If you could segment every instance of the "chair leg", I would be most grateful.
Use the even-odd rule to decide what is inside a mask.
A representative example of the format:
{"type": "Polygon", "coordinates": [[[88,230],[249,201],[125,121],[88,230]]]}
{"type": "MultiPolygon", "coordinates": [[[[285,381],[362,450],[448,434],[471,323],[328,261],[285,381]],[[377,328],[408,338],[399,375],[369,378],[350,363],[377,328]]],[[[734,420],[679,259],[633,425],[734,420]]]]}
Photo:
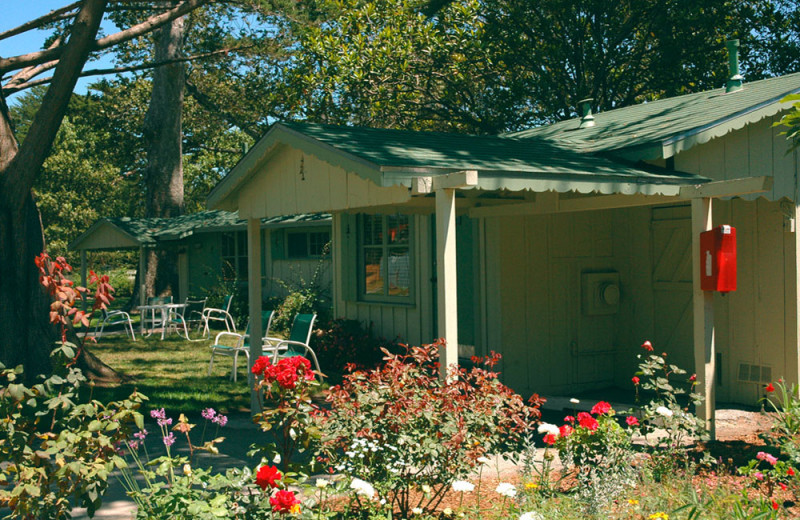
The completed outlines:
{"type": "MultiPolygon", "coordinates": [[[[136,341],[135,335],[132,323],[129,319],[127,322],[128,328],[129,326],[131,336],[133,341],[136,341]]],[[[127,334],[127,329],[126,332],[127,334]]]]}
{"type": "Polygon", "coordinates": [[[213,367],[213,362],[215,350],[212,347],[211,356],[211,357],[208,370],[208,375],[211,376],[213,367]]]}
{"type": "Polygon", "coordinates": [[[233,357],[233,361],[231,378],[233,382],[237,382],[238,370],[238,350],[234,352],[233,357]]]}
{"type": "Polygon", "coordinates": [[[95,337],[98,338],[102,337],[103,332],[105,323],[104,321],[101,325],[99,335],[97,334],[95,334],[95,337]]]}

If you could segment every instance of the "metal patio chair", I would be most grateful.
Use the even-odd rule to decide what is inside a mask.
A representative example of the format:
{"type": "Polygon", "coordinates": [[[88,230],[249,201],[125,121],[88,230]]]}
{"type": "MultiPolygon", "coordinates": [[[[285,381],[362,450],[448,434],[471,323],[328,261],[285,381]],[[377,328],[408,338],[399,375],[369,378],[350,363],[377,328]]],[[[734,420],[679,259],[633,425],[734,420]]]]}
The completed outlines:
{"type": "MultiPolygon", "coordinates": [[[[214,358],[215,354],[233,357],[233,362],[231,375],[231,379],[235,382],[237,379],[238,354],[243,353],[248,361],[247,367],[249,365],[249,353],[250,346],[248,342],[250,335],[250,325],[249,320],[243,335],[235,332],[223,331],[218,333],[211,348],[211,357],[208,372],[208,376],[212,373],[214,358]]],[[[266,337],[275,313],[272,311],[262,311],[261,315],[262,323],[262,329],[266,337]]]]}
{"type": "Polygon", "coordinates": [[[224,298],[222,308],[215,308],[207,307],[203,309],[201,317],[203,324],[203,338],[209,333],[209,322],[224,322],[227,332],[236,332],[235,322],[230,312],[233,299],[233,295],[228,294],[224,298]]]}
{"type": "Polygon", "coordinates": [[[294,318],[288,339],[276,338],[265,338],[263,350],[264,355],[272,356],[273,363],[277,363],[279,359],[296,356],[302,356],[308,358],[312,361],[317,373],[323,377],[317,357],[313,350],[309,345],[314,323],[317,316],[316,314],[298,314],[294,318]]]}
{"type": "Polygon", "coordinates": [[[119,310],[108,311],[105,309],[101,309],[101,320],[94,330],[94,338],[101,338],[106,325],[112,326],[122,323],[127,336],[129,333],[134,342],[136,339],[131,319],[129,313],[119,310]],[[100,329],[98,333],[98,325],[100,329]]]}

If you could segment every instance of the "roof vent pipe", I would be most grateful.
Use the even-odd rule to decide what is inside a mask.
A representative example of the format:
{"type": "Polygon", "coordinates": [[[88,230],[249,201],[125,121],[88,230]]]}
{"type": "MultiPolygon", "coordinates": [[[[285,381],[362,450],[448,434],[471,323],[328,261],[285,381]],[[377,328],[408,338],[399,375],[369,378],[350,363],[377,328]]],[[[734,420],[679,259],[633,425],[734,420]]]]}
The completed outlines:
{"type": "Polygon", "coordinates": [[[730,76],[726,84],[726,93],[735,92],[742,89],[743,78],[740,74],[739,67],[739,58],[738,54],[739,44],[739,39],[735,39],[726,41],[726,46],[728,51],[730,76]]]}
{"type": "Polygon", "coordinates": [[[595,122],[594,118],[592,114],[592,107],[593,98],[587,98],[578,102],[580,107],[581,115],[581,120],[579,128],[587,128],[595,126],[595,122]]]}

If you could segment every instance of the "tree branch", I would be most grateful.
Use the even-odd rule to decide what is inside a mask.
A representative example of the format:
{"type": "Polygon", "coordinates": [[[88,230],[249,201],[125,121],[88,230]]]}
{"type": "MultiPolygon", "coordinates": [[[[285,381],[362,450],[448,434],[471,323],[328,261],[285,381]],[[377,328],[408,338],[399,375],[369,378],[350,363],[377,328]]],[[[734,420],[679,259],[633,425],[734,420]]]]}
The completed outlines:
{"type": "MultiPolygon", "coordinates": [[[[151,69],[175,63],[196,61],[217,55],[226,54],[232,51],[250,47],[248,46],[227,48],[191,56],[146,63],[135,65],[101,69],[92,69],[81,72],[79,77],[131,72],[151,69]]],[[[53,80],[53,76],[19,84],[11,84],[11,81],[1,88],[4,96],[10,95],[20,91],[40,85],[49,83],[53,80]]]]}
{"type": "Polygon", "coordinates": [[[52,21],[73,17],[75,13],[65,15],[63,14],[74,10],[80,6],[81,2],[78,1],[64,7],[54,10],[49,13],[38,18],[27,22],[15,28],[0,33],[0,40],[2,40],[42,26],[52,21]]]}
{"type": "Polygon", "coordinates": [[[89,55],[103,17],[107,0],[85,0],[72,25],[69,42],[64,47],[50,87],[46,93],[26,136],[18,151],[9,164],[0,173],[0,190],[7,206],[16,212],[21,211],[30,196],[30,190],[49,152],[65,113],[79,74],[89,55]]]}
{"type": "Polygon", "coordinates": [[[220,114],[225,121],[238,127],[249,136],[257,140],[261,137],[260,133],[245,122],[241,121],[237,116],[216,104],[211,98],[200,91],[194,83],[187,79],[186,84],[187,92],[205,109],[210,112],[220,114]]]}
{"type": "MultiPolygon", "coordinates": [[[[90,52],[102,50],[145,34],[188,13],[212,0],[185,0],[175,8],[158,15],[152,16],[143,22],[126,29],[94,41],[90,52]]],[[[44,63],[58,59],[65,52],[66,46],[61,46],[56,48],[44,50],[8,58],[0,58],[0,75],[10,71],[44,63]]]]}
{"type": "MultiPolygon", "coordinates": [[[[54,60],[49,62],[23,69],[13,76],[11,78],[5,85],[10,85],[21,84],[42,73],[55,67],[59,61],[54,60]]],[[[50,48],[53,48],[62,45],[64,38],[62,34],[53,41],[50,48]]]]}

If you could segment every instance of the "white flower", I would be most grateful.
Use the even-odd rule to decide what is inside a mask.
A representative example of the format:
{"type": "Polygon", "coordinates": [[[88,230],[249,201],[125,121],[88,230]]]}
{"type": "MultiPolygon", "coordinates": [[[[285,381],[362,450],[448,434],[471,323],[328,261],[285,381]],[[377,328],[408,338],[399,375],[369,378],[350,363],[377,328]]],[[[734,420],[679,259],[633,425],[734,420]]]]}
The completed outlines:
{"type": "Polygon", "coordinates": [[[666,417],[671,417],[673,416],[673,412],[669,408],[662,406],[658,406],[655,411],[660,415],[666,417]]]}
{"type": "Polygon", "coordinates": [[[575,404],[579,404],[580,402],[581,401],[576,398],[571,398],[570,401],[570,403],[575,404]]]}
{"type": "Polygon", "coordinates": [[[452,487],[453,491],[460,492],[472,492],[475,488],[474,484],[467,481],[457,480],[452,483],[452,487]]]}
{"type": "Polygon", "coordinates": [[[191,476],[192,474],[192,469],[189,463],[183,465],[183,471],[184,475],[191,476]]]}
{"type": "Polygon", "coordinates": [[[538,434],[551,434],[558,438],[559,435],[559,428],[552,424],[546,423],[542,423],[538,429],[538,434]]]}
{"type": "Polygon", "coordinates": [[[320,489],[322,489],[326,488],[329,484],[328,480],[326,479],[319,478],[317,479],[316,480],[316,487],[320,489]]]}
{"type": "Polygon", "coordinates": [[[478,458],[477,461],[478,462],[482,464],[488,464],[491,462],[490,459],[484,456],[482,456],[478,458]]]}
{"type": "Polygon", "coordinates": [[[442,511],[445,516],[451,516],[453,513],[452,509],[448,507],[442,511]]]}
{"type": "Polygon", "coordinates": [[[424,492],[423,493],[427,495],[431,493],[432,492],[432,488],[428,485],[427,484],[423,484],[420,489],[424,492]]]}
{"type": "Polygon", "coordinates": [[[281,463],[281,455],[276,453],[272,460],[273,465],[277,465],[281,463]]]}
{"type": "Polygon", "coordinates": [[[519,520],[543,520],[543,516],[540,513],[536,512],[527,512],[520,515],[519,520]]]}
{"type": "Polygon", "coordinates": [[[355,490],[356,494],[360,494],[369,498],[373,498],[375,494],[375,489],[371,484],[367,482],[354,477],[350,485],[351,489],[355,490]]]}
{"type": "Polygon", "coordinates": [[[423,512],[422,508],[416,507],[412,509],[412,514],[419,515],[423,513],[423,512]]]}
{"type": "Polygon", "coordinates": [[[500,494],[508,498],[512,498],[516,496],[517,491],[514,485],[509,483],[505,483],[501,482],[498,485],[495,491],[500,494]]]}

